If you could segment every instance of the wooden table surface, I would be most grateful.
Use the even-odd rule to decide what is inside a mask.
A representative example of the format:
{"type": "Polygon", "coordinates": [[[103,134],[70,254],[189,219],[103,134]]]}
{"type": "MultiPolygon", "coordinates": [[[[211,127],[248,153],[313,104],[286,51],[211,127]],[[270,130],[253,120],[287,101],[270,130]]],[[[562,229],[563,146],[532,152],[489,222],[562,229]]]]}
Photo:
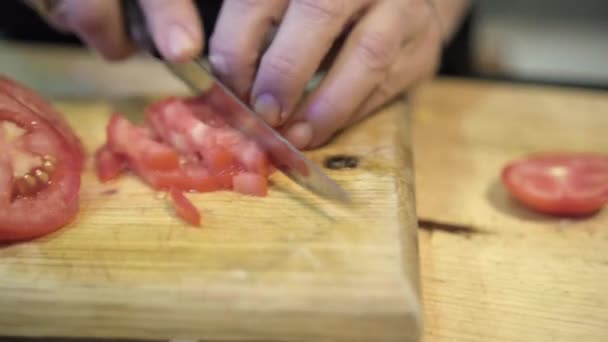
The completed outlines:
{"type": "MultiPolygon", "coordinates": [[[[417,207],[420,225],[419,241],[426,341],[608,341],[608,208],[593,217],[580,220],[557,219],[532,213],[511,200],[498,181],[501,168],[508,161],[530,152],[546,150],[578,150],[608,152],[608,92],[603,92],[448,79],[437,79],[415,93],[413,125],[417,207]]],[[[115,67],[112,75],[109,65],[98,77],[86,79],[90,60],[74,58],[74,78],[81,80],[63,89],[50,84],[38,83],[42,88],[57,97],[78,91],[87,97],[95,94],[115,76],[119,81],[111,90],[115,93],[168,90],[173,91],[179,86],[149,72],[137,62],[115,67]],[[144,87],[123,82],[137,72],[146,72],[150,80],[144,87]],[[164,82],[153,82],[156,76],[164,82]]],[[[2,49],[1,45],[0,63],[11,63],[36,70],[36,66],[24,61],[23,49],[2,49]]],[[[29,69],[28,76],[37,74],[29,69]]]]}

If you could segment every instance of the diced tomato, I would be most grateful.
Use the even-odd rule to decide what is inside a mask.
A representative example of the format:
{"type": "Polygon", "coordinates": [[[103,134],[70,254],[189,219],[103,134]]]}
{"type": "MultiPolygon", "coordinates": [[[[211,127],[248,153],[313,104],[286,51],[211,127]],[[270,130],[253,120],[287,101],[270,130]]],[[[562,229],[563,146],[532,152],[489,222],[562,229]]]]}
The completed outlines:
{"type": "Polygon", "coordinates": [[[263,197],[267,195],[267,191],[268,185],[267,180],[265,177],[255,173],[246,172],[242,172],[233,177],[233,182],[234,190],[238,192],[243,194],[263,197]]]}
{"type": "Polygon", "coordinates": [[[179,158],[177,152],[170,147],[154,140],[150,138],[146,131],[141,128],[134,125],[122,116],[118,114],[114,114],[111,119],[107,129],[108,139],[108,144],[115,153],[126,155],[131,159],[136,160],[144,166],[156,170],[172,170],[179,168],[179,158]]]}
{"type": "Polygon", "coordinates": [[[200,226],[201,222],[201,216],[199,211],[192,203],[181,191],[174,188],[170,190],[170,193],[177,215],[187,222],[195,226],[200,226]]]}
{"type": "Polygon", "coordinates": [[[202,167],[183,167],[179,169],[165,171],[151,170],[133,165],[132,167],[137,174],[148,184],[156,190],[166,190],[171,188],[175,188],[184,191],[211,192],[221,190],[223,187],[220,178],[210,175],[208,171],[202,167]]]}
{"type": "Polygon", "coordinates": [[[125,158],[129,169],[151,187],[157,190],[169,190],[175,199],[178,214],[188,221],[192,222],[192,207],[184,204],[183,191],[209,192],[227,189],[233,189],[245,194],[257,196],[266,196],[268,185],[267,178],[271,171],[270,161],[266,153],[255,143],[246,138],[242,133],[228,126],[225,122],[206,102],[207,97],[202,96],[192,99],[184,99],[170,97],[152,104],[146,110],[147,121],[144,126],[134,125],[117,114],[112,117],[107,128],[108,146],[111,151],[125,158]],[[147,133],[144,128],[152,131],[147,133]]]}
{"type": "Polygon", "coordinates": [[[219,174],[227,170],[230,170],[237,167],[237,163],[233,155],[226,149],[220,146],[217,146],[206,151],[203,158],[205,164],[209,169],[212,174],[219,174]]]}
{"type": "Polygon", "coordinates": [[[608,201],[608,156],[584,153],[553,153],[549,154],[539,154],[509,163],[502,171],[502,180],[505,186],[512,195],[523,204],[534,210],[548,214],[568,216],[587,215],[599,211],[608,201]]]}
{"type": "Polygon", "coordinates": [[[95,157],[95,161],[96,171],[98,178],[101,182],[107,182],[113,180],[117,178],[123,173],[125,165],[125,161],[122,157],[115,153],[106,145],[105,145],[97,150],[95,157]]]}
{"type": "Polygon", "coordinates": [[[82,169],[83,157],[80,143],[74,134],[55,110],[36,94],[12,81],[0,77],[0,241],[13,241],[33,239],[60,229],[76,217],[79,207],[80,173],[82,169]]]}

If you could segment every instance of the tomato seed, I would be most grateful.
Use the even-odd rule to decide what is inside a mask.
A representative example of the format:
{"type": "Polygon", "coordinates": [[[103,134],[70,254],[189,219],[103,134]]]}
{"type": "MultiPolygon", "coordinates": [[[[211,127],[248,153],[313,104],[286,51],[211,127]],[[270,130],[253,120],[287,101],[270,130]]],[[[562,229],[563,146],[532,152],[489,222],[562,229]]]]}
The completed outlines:
{"type": "Polygon", "coordinates": [[[47,161],[53,164],[57,163],[56,162],[56,158],[50,155],[45,155],[42,157],[44,161],[47,161]]]}
{"type": "Polygon", "coordinates": [[[49,180],[49,175],[45,172],[39,169],[36,169],[35,171],[35,175],[38,180],[44,184],[48,184],[49,180]]]}
{"type": "Polygon", "coordinates": [[[54,162],[53,162],[49,160],[45,160],[43,164],[42,163],[42,168],[48,173],[52,173],[55,169],[55,167],[54,162]]]}

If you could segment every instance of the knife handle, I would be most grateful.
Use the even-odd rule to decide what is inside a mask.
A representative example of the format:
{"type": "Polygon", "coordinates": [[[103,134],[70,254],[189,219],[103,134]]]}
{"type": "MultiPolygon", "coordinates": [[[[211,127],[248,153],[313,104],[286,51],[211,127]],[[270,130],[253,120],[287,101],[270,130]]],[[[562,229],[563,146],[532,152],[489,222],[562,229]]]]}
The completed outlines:
{"type": "Polygon", "coordinates": [[[145,15],[140,5],[138,0],[125,0],[120,1],[127,35],[135,45],[152,56],[157,59],[163,59],[153,40],[145,15]]]}

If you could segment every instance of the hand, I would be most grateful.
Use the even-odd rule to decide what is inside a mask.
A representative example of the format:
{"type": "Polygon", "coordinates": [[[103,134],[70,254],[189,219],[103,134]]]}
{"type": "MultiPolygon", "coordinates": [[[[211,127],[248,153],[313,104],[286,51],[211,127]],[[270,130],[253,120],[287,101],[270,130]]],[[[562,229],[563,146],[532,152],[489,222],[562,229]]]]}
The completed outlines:
{"type": "MultiPolygon", "coordinates": [[[[434,74],[438,64],[441,48],[441,28],[429,0],[225,0],[210,42],[210,60],[214,68],[239,95],[250,100],[256,110],[274,127],[278,127],[285,136],[299,148],[314,148],[326,143],[337,131],[364,118],[396,95],[434,74]],[[317,89],[303,99],[305,88],[340,35],[344,40],[325,77],[317,89]],[[277,32],[269,43],[268,37],[272,31],[277,32]]],[[[109,59],[116,60],[128,56],[133,49],[125,36],[117,0],[61,0],[53,16],[56,26],[76,32],[84,41],[109,59]]],[[[200,20],[191,0],[140,0],[149,21],[155,41],[165,58],[175,61],[187,59],[199,54],[204,43],[200,20]]]]}
{"type": "MultiPolygon", "coordinates": [[[[61,30],[74,32],[85,44],[94,49],[108,60],[121,60],[131,55],[135,49],[126,35],[119,0],[28,0],[36,6],[46,5],[51,7],[49,14],[45,16],[51,25],[61,30]]],[[[180,61],[195,57],[201,53],[204,40],[199,15],[192,0],[140,0],[142,8],[148,20],[155,43],[163,57],[172,61],[180,61]]]]}
{"type": "Polygon", "coordinates": [[[284,135],[299,148],[317,147],[326,142],[339,130],[365,117],[394,96],[433,74],[438,64],[441,47],[441,32],[435,12],[427,0],[247,0],[226,0],[223,7],[210,42],[210,60],[213,66],[240,95],[248,95],[256,110],[272,125],[280,128],[284,135]],[[338,36],[345,32],[345,28],[351,28],[337,56],[319,87],[301,101],[307,82],[311,79],[338,36]],[[281,22],[268,50],[261,54],[266,35],[277,22],[281,22]]]}

